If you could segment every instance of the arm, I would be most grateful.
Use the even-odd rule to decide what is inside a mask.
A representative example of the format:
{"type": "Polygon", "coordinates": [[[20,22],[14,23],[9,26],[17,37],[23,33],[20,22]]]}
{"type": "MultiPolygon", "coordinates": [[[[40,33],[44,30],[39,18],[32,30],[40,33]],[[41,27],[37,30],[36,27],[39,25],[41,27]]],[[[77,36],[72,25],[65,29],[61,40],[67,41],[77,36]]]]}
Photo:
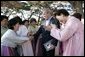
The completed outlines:
{"type": "Polygon", "coordinates": [[[72,21],[68,23],[63,30],[52,28],[51,32],[51,36],[52,36],[57,39],[61,41],[65,41],[71,37],[72,37],[73,34],[77,31],[78,25],[75,21],[72,21]]]}
{"type": "Polygon", "coordinates": [[[18,44],[22,43],[30,39],[27,37],[20,37],[14,34],[10,34],[10,36],[8,36],[8,38],[9,40],[14,42],[18,44]]]}

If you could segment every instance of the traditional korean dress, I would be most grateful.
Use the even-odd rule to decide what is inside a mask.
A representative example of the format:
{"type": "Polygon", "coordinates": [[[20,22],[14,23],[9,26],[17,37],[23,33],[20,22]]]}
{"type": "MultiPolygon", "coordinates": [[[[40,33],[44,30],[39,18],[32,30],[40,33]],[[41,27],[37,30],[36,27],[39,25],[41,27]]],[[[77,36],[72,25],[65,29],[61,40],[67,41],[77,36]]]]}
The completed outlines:
{"type": "Polygon", "coordinates": [[[60,41],[62,41],[63,45],[63,56],[84,56],[84,27],[82,23],[81,24],[80,20],[76,19],[75,17],[69,16],[64,28],[64,29],[61,30],[61,29],[52,28],[51,32],[51,36],[60,41]]]}
{"type": "Polygon", "coordinates": [[[20,44],[30,39],[26,37],[18,37],[16,33],[17,32],[12,31],[14,30],[8,29],[5,34],[1,37],[1,56],[16,56],[17,53],[16,52],[15,47],[20,44]]]}
{"type": "MultiPolygon", "coordinates": [[[[17,47],[21,48],[19,50],[21,57],[22,55],[25,56],[34,56],[33,52],[32,45],[30,40],[28,40],[28,41],[22,44],[20,44],[22,45],[17,47]]],[[[18,36],[23,37],[29,37],[27,36],[28,30],[25,25],[21,25],[19,29],[19,31],[17,31],[18,36]]]]}

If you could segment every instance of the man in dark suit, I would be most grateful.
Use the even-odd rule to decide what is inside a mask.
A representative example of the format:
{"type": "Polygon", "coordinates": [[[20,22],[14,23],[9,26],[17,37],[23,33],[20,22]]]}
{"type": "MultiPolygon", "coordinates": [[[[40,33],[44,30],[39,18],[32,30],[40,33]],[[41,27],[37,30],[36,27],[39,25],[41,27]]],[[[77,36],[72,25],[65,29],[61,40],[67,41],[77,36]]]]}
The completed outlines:
{"type": "MultiPolygon", "coordinates": [[[[60,28],[60,24],[58,20],[53,18],[52,14],[52,10],[51,10],[47,8],[48,9],[44,9],[43,14],[43,16],[45,19],[43,23],[39,29],[34,36],[36,43],[37,41],[37,39],[40,38],[40,44],[41,42],[40,46],[42,46],[39,48],[42,49],[42,56],[54,56],[55,48],[54,48],[51,50],[47,51],[44,45],[44,44],[50,40],[52,40],[51,44],[55,46],[57,46],[57,44],[58,40],[57,40],[51,36],[50,35],[50,31],[47,31],[45,28],[45,26],[47,26],[51,24],[55,24],[56,26],[56,27],[60,28]],[[41,38],[39,37],[41,34],[41,38]]],[[[38,53],[41,51],[40,49],[39,52],[38,53]]],[[[38,44],[38,46],[39,46],[39,45],[38,44]]],[[[37,54],[37,56],[38,56],[38,55],[37,54]]]]}

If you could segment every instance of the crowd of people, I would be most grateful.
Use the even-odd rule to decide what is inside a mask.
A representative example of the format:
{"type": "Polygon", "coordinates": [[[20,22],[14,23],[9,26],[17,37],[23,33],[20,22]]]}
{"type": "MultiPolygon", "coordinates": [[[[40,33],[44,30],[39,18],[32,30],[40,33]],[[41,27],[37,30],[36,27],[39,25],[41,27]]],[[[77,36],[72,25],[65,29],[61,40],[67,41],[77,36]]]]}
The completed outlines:
{"type": "Polygon", "coordinates": [[[3,15],[1,15],[1,56],[84,56],[84,26],[81,21],[82,15],[80,13],[76,13],[72,15],[69,15],[68,11],[67,11],[64,9],[60,9],[55,12],[55,15],[53,15],[53,10],[49,9],[50,8],[46,8],[42,10],[44,11],[43,12],[42,15],[44,19],[41,25],[37,25],[37,23],[36,18],[30,18],[32,19],[22,21],[22,19],[18,16],[16,16],[9,20],[7,16],[3,15]]]}

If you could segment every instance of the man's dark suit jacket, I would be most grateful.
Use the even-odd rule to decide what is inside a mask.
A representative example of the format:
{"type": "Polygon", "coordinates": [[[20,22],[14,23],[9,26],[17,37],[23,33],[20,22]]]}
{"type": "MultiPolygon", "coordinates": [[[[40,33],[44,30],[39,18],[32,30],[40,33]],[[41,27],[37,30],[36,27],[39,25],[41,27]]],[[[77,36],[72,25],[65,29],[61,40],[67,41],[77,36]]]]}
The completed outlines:
{"type": "MultiPolygon", "coordinates": [[[[52,39],[53,39],[53,40],[52,44],[56,46],[58,41],[58,40],[54,38],[50,35],[50,31],[45,30],[42,24],[41,26],[34,36],[35,36],[36,40],[37,40],[37,39],[40,35],[41,33],[42,39],[42,44],[43,44],[52,39]]],[[[57,28],[60,28],[60,24],[58,20],[53,18],[53,16],[50,20],[50,23],[55,24],[57,28]]]]}

